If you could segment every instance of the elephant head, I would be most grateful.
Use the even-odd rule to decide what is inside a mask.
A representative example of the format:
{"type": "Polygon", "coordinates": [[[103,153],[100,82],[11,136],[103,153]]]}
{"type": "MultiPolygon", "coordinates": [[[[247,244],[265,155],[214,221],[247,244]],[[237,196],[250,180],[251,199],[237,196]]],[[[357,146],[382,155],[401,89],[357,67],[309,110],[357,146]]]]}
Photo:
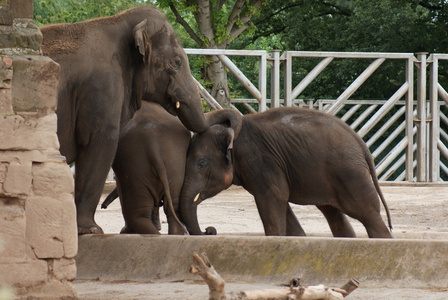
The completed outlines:
{"type": "Polygon", "coordinates": [[[136,25],[133,30],[133,34],[135,42],[139,54],[137,58],[144,61],[140,64],[135,77],[133,86],[134,98],[138,103],[139,99],[148,99],[159,104],[172,114],[178,116],[182,123],[190,130],[196,132],[201,132],[210,126],[204,117],[202,104],[200,100],[199,90],[190,72],[189,64],[187,56],[180,43],[172,27],[163,14],[158,13],[150,19],[148,17],[136,25]]]}
{"type": "Polygon", "coordinates": [[[200,229],[197,218],[197,205],[206,199],[214,196],[231,185],[233,181],[233,143],[241,130],[242,122],[242,116],[236,111],[230,109],[226,109],[206,114],[208,119],[220,120],[219,124],[211,125],[206,131],[196,134],[192,139],[188,150],[184,183],[182,189],[180,200],[180,208],[181,218],[188,230],[190,234],[195,235],[203,234],[200,229]]]}

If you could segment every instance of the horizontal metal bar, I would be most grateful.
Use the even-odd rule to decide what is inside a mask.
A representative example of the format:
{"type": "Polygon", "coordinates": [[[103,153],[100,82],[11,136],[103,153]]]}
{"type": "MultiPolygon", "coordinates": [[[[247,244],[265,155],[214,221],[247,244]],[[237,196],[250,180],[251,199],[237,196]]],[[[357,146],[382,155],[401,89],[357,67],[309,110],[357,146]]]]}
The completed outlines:
{"type": "MultiPolygon", "coordinates": [[[[244,98],[234,98],[230,100],[233,103],[253,103],[257,104],[259,103],[257,99],[253,98],[252,99],[244,98]]],[[[292,102],[297,105],[302,105],[306,103],[304,102],[308,100],[306,100],[300,99],[296,99],[292,102]]],[[[268,103],[270,103],[273,101],[270,99],[266,99],[267,104],[268,103]]],[[[284,99],[278,99],[280,100],[280,104],[284,104],[284,99]]]]}
{"type": "Polygon", "coordinates": [[[268,51],[262,50],[242,50],[220,49],[202,49],[184,48],[185,52],[189,55],[219,55],[240,56],[269,56],[269,55],[268,51]]]}
{"type": "MultiPolygon", "coordinates": [[[[306,51],[287,51],[288,55],[292,57],[324,57],[345,58],[349,58],[376,59],[380,58],[389,59],[409,59],[415,61],[416,59],[413,53],[385,53],[377,52],[379,53],[361,52],[328,52],[306,51]]],[[[283,52],[282,56],[286,54],[283,52]]]]}
{"type": "MultiPolygon", "coordinates": [[[[352,105],[359,104],[366,105],[379,104],[381,105],[387,103],[388,100],[382,99],[384,100],[369,100],[353,99],[349,99],[344,102],[344,103],[348,105],[352,105]]],[[[329,104],[334,103],[334,101],[337,99],[318,99],[315,101],[319,101],[325,104],[329,104]]],[[[400,100],[396,102],[396,105],[406,105],[406,101],[404,100],[400,100]]],[[[414,106],[416,103],[416,101],[414,101],[414,106]]]]}
{"type": "Polygon", "coordinates": [[[433,60],[435,58],[441,60],[448,60],[448,54],[439,54],[435,53],[437,54],[431,54],[429,59],[433,60]]]}

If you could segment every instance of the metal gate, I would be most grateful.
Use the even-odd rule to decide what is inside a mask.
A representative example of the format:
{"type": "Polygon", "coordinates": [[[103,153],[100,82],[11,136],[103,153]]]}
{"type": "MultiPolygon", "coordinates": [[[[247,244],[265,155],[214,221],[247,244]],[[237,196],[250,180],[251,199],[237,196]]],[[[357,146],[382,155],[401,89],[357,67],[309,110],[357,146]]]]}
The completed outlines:
{"type": "MultiPolygon", "coordinates": [[[[360,53],[288,51],[282,54],[278,51],[267,51],[199,49],[186,49],[187,55],[216,55],[236,78],[243,84],[254,98],[250,99],[232,99],[232,103],[242,103],[247,107],[249,103],[257,103],[260,112],[273,107],[299,105],[326,111],[339,117],[350,125],[365,141],[375,159],[377,174],[380,180],[386,180],[416,182],[432,182],[443,181],[448,175],[448,119],[443,112],[448,112],[448,94],[438,82],[439,61],[448,59],[448,54],[433,54],[428,57],[425,53],[415,55],[410,53],[360,53]],[[364,60],[371,63],[345,88],[343,92],[332,99],[304,99],[301,94],[334,60],[364,60]],[[397,83],[397,89],[387,99],[363,100],[352,99],[354,94],[387,60],[399,61],[405,71],[401,82],[397,83]],[[251,56],[258,60],[258,88],[249,80],[228,57],[251,56]],[[317,59],[316,65],[297,82],[293,82],[293,72],[300,67],[300,59],[317,59]],[[284,76],[284,99],[280,99],[281,73],[282,67],[284,76]],[[427,75],[428,63],[430,71],[429,100],[427,102],[427,75]],[[270,77],[270,98],[267,98],[267,83],[268,73],[270,77]],[[439,97],[443,100],[438,102],[439,97]]],[[[201,96],[215,109],[221,108],[201,85],[201,96]]]]}

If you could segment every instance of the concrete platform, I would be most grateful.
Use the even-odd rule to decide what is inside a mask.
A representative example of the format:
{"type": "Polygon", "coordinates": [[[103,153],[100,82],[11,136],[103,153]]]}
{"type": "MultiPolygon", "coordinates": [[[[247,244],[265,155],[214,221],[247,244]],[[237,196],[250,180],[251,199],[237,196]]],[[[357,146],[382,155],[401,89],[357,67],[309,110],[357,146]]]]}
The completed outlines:
{"type": "MultiPolygon", "coordinates": [[[[391,210],[394,240],[344,239],[333,239],[322,213],[312,206],[292,206],[309,238],[263,237],[263,228],[252,196],[239,187],[232,187],[200,205],[198,209],[198,217],[201,227],[216,226],[219,236],[209,237],[167,236],[167,224],[161,212],[163,236],[112,235],[119,232],[124,224],[118,200],[105,211],[98,208],[95,218],[108,235],[84,236],[79,237],[78,275],[75,285],[80,300],[106,299],[125,300],[134,299],[208,299],[208,289],[202,279],[187,273],[192,262],[191,253],[196,252],[206,252],[217,270],[226,281],[226,292],[280,287],[295,277],[300,277],[303,285],[323,284],[333,287],[342,286],[351,276],[360,280],[360,286],[348,299],[440,300],[448,298],[448,185],[423,186],[381,186],[391,210]]],[[[359,222],[349,219],[359,237],[365,237],[365,230],[359,222]]]]}
{"type": "Polygon", "coordinates": [[[375,239],[362,239],[275,237],[254,236],[250,237],[236,236],[215,236],[209,237],[130,235],[89,235],[79,237],[79,249],[77,258],[78,280],[124,281],[147,282],[168,282],[190,280],[198,280],[198,277],[188,273],[192,260],[191,254],[195,252],[207,254],[215,268],[229,282],[286,283],[297,276],[305,286],[321,283],[329,283],[333,286],[340,286],[352,277],[358,279],[364,287],[382,286],[387,282],[395,287],[436,288],[448,287],[448,241],[437,240],[375,239]]]}

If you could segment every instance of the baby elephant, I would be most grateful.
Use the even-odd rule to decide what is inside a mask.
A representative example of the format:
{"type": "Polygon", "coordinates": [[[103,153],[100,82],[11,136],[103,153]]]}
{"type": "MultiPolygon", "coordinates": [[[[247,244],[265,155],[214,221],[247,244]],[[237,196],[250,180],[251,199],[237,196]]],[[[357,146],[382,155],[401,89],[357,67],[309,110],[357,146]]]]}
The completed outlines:
{"type": "Polygon", "coordinates": [[[390,215],[376,176],[372,157],[365,143],[351,128],[338,118],[325,113],[310,109],[294,107],[273,108],[264,113],[242,116],[230,110],[228,112],[228,122],[212,126],[204,132],[197,134],[192,138],[188,152],[185,178],[180,201],[181,217],[190,234],[201,234],[197,218],[197,205],[202,201],[215,195],[232,184],[241,185],[254,196],[266,235],[305,235],[288,202],[304,205],[314,205],[325,215],[334,236],[341,237],[355,237],[355,233],[346,216],[350,216],[358,220],[363,224],[370,238],[392,238],[391,234],[380,214],[380,198],[385,208],[391,229],[390,215]]]}
{"type": "MultiPolygon", "coordinates": [[[[178,118],[171,115],[158,105],[153,103],[143,102],[141,108],[123,129],[120,135],[118,147],[113,166],[124,219],[126,225],[120,233],[159,234],[157,221],[159,217],[157,213],[162,199],[169,226],[168,230],[169,234],[184,234],[184,227],[177,217],[179,197],[184,177],[186,156],[191,134],[181,123],[178,118]]],[[[102,206],[107,207],[113,197],[112,194],[102,206]]]]}

